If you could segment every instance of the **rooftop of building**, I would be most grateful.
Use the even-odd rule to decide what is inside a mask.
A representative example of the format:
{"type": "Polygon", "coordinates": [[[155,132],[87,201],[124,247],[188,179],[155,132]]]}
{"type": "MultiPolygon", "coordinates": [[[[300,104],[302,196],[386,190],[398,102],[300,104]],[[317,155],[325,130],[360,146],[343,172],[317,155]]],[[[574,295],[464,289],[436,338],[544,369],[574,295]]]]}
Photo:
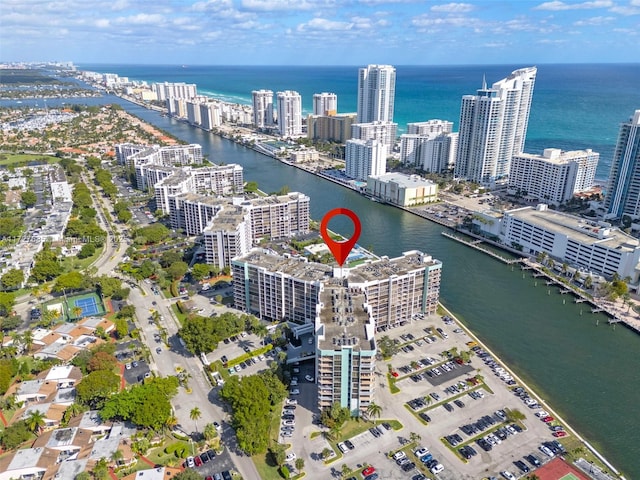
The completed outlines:
{"type": "Polygon", "coordinates": [[[591,149],[568,151],[564,151],[560,149],[552,148],[548,148],[543,151],[543,154],[519,153],[513,157],[528,159],[541,160],[553,164],[562,165],[574,160],[583,158],[589,156],[599,155],[591,149]]]}
{"type": "Polygon", "coordinates": [[[277,272],[301,280],[311,282],[318,282],[331,277],[333,269],[327,265],[307,261],[306,257],[293,257],[289,255],[281,256],[258,249],[254,249],[249,253],[234,260],[236,262],[245,262],[249,264],[264,268],[271,272],[277,272]]]}
{"type": "Polygon", "coordinates": [[[172,171],[173,174],[161,180],[158,185],[161,186],[176,186],[181,184],[186,181],[189,181],[191,177],[190,171],[185,170],[178,168],[164,167],[172,171]]]}
{"type": "Polygon", "coordinates": [[[273,195],[266,197],[258,197],[254,199],[248,200],[246,202],[253,206],[262,206],[279,204],[291,201],[302,199],[308,199],[309,197],[302,193],[298,192],[292,192],[285,195],[273,195]]]}
{"type": "Polygon", "coordinates": [[[392,182],[396,183],[402,187],[408,187],[410,188],[418,186],[425,185],[431,186],[435,184],[432,181],[419,176],[420,175],[411,175],[398,172],[389,172],[384,174],[370,177],[379,181],[386,182],[392,182]]]}
{"type": "Polygon", "coordinates": [[[364,350],[373,350],[375,346],[371,326],[367,330],[367,324],[372,325],[364,293],[359,289],[350,288],[339,285],[326,285],[320,295],[320,320],[323,325],[323,334],[319,342],[319,349],[324,350],[338,350],[342,348],[351,348],[357,351],[364,350]]]}
{"type": "Polygon", "coordinates": [[[350,269],[348,277],[350,283],[363,283],[373,281],[378,281],[387,278],[401,276],[419,270],[426,266],[437,265],[441,264],[441,262],[422,252],[415,250],[413,251],[403,252],[402,256],[391,259],[387,257],[382,257],[377,260],[371,260],[350,269]]]}
{"type": "Polygon", "coordinates": [[[242,222],[243,222],[247,213],[245,209],[241,206],[235,205],[224,205],[222,209],[213,217],[205,229],[204,234],[208,231],[236,231],[237,226],[242,222]]]}
{"type": "Polygon", "coordinates": [[[625,251],[632,251],[640,247],[640,242],[635,238],[611,226],[605,222],[598,222],[589,220],[548,209],[540,207],[526,207],[506,212],[505,214],[519,219],[528,223],[556,233],[564,235],[580,243],[587,245],[593,245],[598,244],[611,249],[625,251]]]}

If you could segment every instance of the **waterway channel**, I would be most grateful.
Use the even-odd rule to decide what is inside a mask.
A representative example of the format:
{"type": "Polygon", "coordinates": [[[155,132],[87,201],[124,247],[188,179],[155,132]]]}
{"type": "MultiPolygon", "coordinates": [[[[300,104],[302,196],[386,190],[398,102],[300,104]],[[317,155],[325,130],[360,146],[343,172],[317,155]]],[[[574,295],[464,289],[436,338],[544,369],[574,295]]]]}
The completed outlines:
{"type": "MultiPolygon", "coordinates": [[[[460,318],[472,331],[504,360],[591,443],[630,479],[640,478],[640,414],[640,371],[637,353],[640,346],[638,335],[621,325],[611,326],[603,314],[592,314],[588,304],[575,304],[571,295],[560,295],[556,287],[547,287],[544,281],[532,277],[531,272],[503,264],[481,253],[442,236],[443,227],[398,209],[371,201],[347,189],[198,129],[135,105],[117,99],[128,111],[185,141],[202,145],[204,153],[215,163],[238,163],[244,167],[245,180],[258,182],[260,188],[266,192],[277,191],[286,184],[291,191],[300,191],[310,196],[312,217],[318,219],[332,208],[346,206],[357,213],[362,223],[361,245],[372,249],[378,255],[396,256],[407,250],[420,249],[443,261],[442,303],[460,318]]],[[[351,222],[339,216],[330,223],[330,228],[348,236],[351,232],[351,222]]]]}

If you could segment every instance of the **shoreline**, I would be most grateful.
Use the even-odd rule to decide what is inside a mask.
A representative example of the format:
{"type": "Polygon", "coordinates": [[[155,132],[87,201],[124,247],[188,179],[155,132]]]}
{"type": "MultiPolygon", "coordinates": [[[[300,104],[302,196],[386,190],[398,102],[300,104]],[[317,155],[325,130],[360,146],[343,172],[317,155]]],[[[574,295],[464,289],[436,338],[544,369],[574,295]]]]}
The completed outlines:
{"type": "MultiPolygon", "coordinates": [[[[504,361],[491,350],[471,331],[467,325],[463,322],[441,303],[439,304],[467,333],[472,338],[497,360],[513,377],[517,382],[525,388],[551,413],[564,424],[567,429],[596,457],[619,478],[626,480],[615,467],[594,447],[589,443],[545,401],[517,375],[513,371],[504,361]]],[[[254,151],[265,156],[272,158],[286,165],[297,168],[320,178],[330,181],[364,196],[362,192],[327,175],[323,175],[319,172],[310,168],[305,168],[301,165],[286,161],[257,148],[238,141],[220,131],[212,131],[203,129],[196,125],[189,125],[195,128],[199,128],[204,131],[213,134],[254,151]]],[[[455,223],[430,215],[415,211],[409,208],[391,204],[387,204],[408,212],[432,222],[448,228],[455,229],[455,223]]],[[[141,102],[134,101],[122,95],[117,95],[122,99],[139,106],[166,114],[166,110],[159,107],[152,108],[141,102]]],[[[493,245],[502,250],[512,253],[498,245],[493,245]]]]}
{"type": "Polygon", "coordinates": [[[514,372],[510,366],[506,363],[470,330],[470,328],[445,306],[439,302],[439,306],[464,329],[467,334],[471,338],[497,361],[501,364],[501,365],[514,379],[520,386],[524,387],[537,402],[544,407],[544,409],[554,416],[572,435],[587,447],[589,451],[622,480],[627,480],[604,456],[581,435],[552,407],[537,393],[536,389],[530,387],[530,385],[523,381],[521,377],[514,372]]]}

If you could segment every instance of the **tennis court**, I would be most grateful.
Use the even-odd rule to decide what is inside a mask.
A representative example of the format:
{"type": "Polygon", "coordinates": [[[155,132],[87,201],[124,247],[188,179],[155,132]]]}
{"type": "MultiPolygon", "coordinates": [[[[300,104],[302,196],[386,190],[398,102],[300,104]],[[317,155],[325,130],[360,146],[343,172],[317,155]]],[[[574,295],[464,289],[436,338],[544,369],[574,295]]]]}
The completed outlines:
{"type": "Polygon", "coordinates": [[[100,299],[96,293],[90,293],[84,295],[73,297],[68,300],[69,312],[71,319],[77,319],[105,314],[105,310],[100,299]]]}

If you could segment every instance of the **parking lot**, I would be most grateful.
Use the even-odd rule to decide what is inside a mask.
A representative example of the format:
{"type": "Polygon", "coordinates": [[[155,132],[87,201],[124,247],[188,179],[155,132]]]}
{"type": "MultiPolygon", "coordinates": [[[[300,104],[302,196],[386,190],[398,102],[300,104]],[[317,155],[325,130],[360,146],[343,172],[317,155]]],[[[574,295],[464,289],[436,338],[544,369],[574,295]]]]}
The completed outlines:
{"type": "MultiPolygon", "coordinates": [[[[289,436],[280,438],[280,442],[291,444],[296,454],[305,458],[307,472],[311,479],[329,475],[339,477],[342,464],[346,463],[354,469],[373,464],[381,479],[407,479],[420,474],[418,469],[434,479],[429,470],[443,468],[436,477],[445,480],[477,479],[492,476],[500,478],[500,472],[507,470],[517,478],[534,471],[535,465],[527,457],[543,464],[552,458],[541,450],[541,442],[555,440],[550,425],[534,414],[543,408],[524,389],[514,392],[517,383],[508,372],[487,353],[479,349],[463,328],[452,321],[445,322],[439,317],[428,317],[378,334],[398,340],[399,350],[390,361],[377,361],[377,376],[379,380],[375,401],[384,408],[380,419],[398,420],[404,427],[397,431],[379,427],[377,435],[368,430],[349,439],[353,448],[342,452],[336,449],[336,455],[343,457],[327,465],[321,458],[321,451],[328,446],[335,449],[322,435],[311,437],[312,433],[321,431],[322,427],[314,425],[316,388],[314,383],[304,382],[298,384],[299,394],[289,398],[296,398],[295,427],[289,436]],[[422,456],[426,463],[421,462],[408,445],[411,438],[418,436],[418,444],[429,452],[422,456]],[[470,344],[478,351],[471,352],[469,363],[451,358],[446,352],[470,351],[470,344]],[[500,417],[510,409],[522,412],[525,416],[523,423],[500,417]],[[397,375],[395,385],[400,391],[392,395],[387,378],[389,364],[397,375]],[[408,461],[390,459],[387,453],[403,449],[408,461]],[[413,408],[411,403],[417,400],[423,402],[413,408]]],[[[312,362],[300,367],[299,378],[312,368],[312,362]]]]}

